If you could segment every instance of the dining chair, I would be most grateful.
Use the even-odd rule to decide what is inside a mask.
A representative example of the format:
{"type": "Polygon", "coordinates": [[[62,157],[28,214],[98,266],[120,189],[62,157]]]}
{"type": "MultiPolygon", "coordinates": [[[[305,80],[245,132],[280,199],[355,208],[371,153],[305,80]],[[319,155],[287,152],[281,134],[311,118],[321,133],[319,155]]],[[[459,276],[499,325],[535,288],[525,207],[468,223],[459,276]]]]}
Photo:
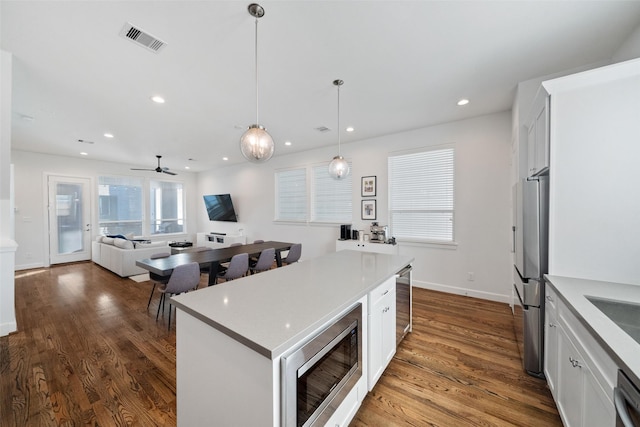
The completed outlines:
{"type": "MultiPolygon", "coordinates": [[[[156,321],[158,320],[161,305],[163,312],[167,294],[172,295],[177,295],[197,288],[200,281],[200,270],[199,265],[196,261],[191,263],[179,265],[173,269],[173,271],[167,284],[163,285],[159,288],[159,292],[161,292],[161,297],[158,306],[156,321]]],[[[172,310],[171,303],[169,303],[169,309],[168,330],[171,326],[171,312],[172,310]]]]}
{"type": "MultiPolygon", "coordinates": [[[[257,257],[253,256],[251,256],[249,260],[250,267],[252,263],[256,263],[258,259],[257,257]]],[[[264,243],[264,240],[260,239],[257,239],[253,241],[253,244],[259,244],[264,243]]]]}
{"type": "Polygon", "coordinates": [[[226,270],[217,274],[214,279],[214,285],[217,284],[219,279],[223,279],[226,281],[233,280],[239,278],[243,276],[247,273],[249,268],[248,259],[248,253],[241,253],[233,256],[226,270]]]}
{"type": "Polygon", "coordinates": [[[263,250],[257,260],[257,261],[250,263],[250,267],[249,269],[251,274],[257,273],[271,269],[275,258],[275,248],[268,248],[263,250]]]}
{"type": "MultiPolygon", "coordinates": [[[[152,281],[153,285],[149,298],[148,302],[147,309],[148,310],[153,295],[157,284],[161,284],[162,285],[166,284],[169,280],[170,276],[162,276],[152,272],[149,272],[150,281],[152,281]]],[[[163,252],[159,253],[151,254],[150,259],[154,259],[165,258],[170,256],[170,252],[163,252]]]]}
{"type": "Polygon", "coordinates": [[[301,243],[297,243],[299,244],[293,244],[289,250],[287,256],[283,259],[282,260],[282,266],[298,262],[301,256],[301,243]]]}

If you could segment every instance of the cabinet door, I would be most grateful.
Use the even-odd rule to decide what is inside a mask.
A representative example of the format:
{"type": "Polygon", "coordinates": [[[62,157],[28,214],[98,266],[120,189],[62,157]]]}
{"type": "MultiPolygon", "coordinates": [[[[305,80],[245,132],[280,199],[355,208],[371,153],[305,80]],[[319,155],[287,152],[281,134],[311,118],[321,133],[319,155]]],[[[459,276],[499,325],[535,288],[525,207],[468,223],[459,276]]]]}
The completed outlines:
{"type": "Polygon", "coordinates": [[[382,374],[387,365],[395,353],[396,339],[396,312],[395,289],[395,277],[392,277],[369,294],[368,339],[368,389],[371,390],[382,374]]]}
{"type": "Polygon", "coordinates": [[[592,372],[588,369],[583,368],[584,374],[584,395],[583,399],[584,409],[583,414],[584,426],[591,426],[614,427],[616,418],[615,409],[613,401],[608,399],[607,395],[595,378],[592,372]]]}
{"type": "Polygon", "coordinates": [[[581,372],[581,368],[583,363],[580,356],[563,329],[557,327],[558,349],[558,380],[556,385],[557,395],[557,405],[565,427],[578,427],[582,425],[583,400],[583,377],[581,372]]]}
{"type": "Polygon", "coordinates": [[[541,87],[538,92],[534,100],[531,111],[527,120],[527,160],[528,170],[527,176],[535,175],[549,166],[549,116],[548,111],[549,97],[546,91],[541,87]]]}
{"type": "Polygon", "coordinates": [[[556,387],[558,372],[558,324],[554,310],[550,306],[547,302],[545,309],[545,338],[544,371],[549,388],[553,396],[557,399],[557,392],[556,387]]]}
{"type": "Polygon", "coordinates": [[[386,295],[384,299],[384,303],[382,309],[382,342],[381,346],[382,354],[382,361],[385,368],[394,356],[396,349],[396,296],[395,289],[394,289],[386,295]]]}
{"type": "Polygon", "coordinates": [[[540,110],[537,113],[535,124],[535,166],[536,172],[548,167],[549,165],[549,135],[548,110],[547,106],[548,100],[548,96],[546,96],[540,110]]]}
{"type": "Polygon", "coordinates": [[[528,128],[527,141],[527,166],[528,164],[527,176],[530,176],[534,174],[536,170],[536,159],[535,157],[536,153],[536,149],[535,145],[536,141],[536,131],[535,124],[531,123],[528,128]]]}

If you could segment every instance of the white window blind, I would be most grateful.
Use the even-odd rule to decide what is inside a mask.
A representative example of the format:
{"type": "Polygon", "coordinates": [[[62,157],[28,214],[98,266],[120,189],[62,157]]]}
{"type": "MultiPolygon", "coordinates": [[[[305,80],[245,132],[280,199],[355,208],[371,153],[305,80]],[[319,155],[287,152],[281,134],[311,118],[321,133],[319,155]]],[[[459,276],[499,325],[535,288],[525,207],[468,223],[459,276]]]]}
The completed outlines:
{"type": "Polygon", "coordinates": [[[388,160],[391,231],[392,235],[398,239],[403,240],[445,242],[454,242],[454,148],[441,148],[432,150],[414,153],[390,156],[388,160]]]}
{"type": "MultiPolygon", "coordinates": [[[[312,167],[312,215],[311,220],[318,222],[350,223],[352,220],[352,173],[340,180],[336,180],[329,175],[327,164],[312,167]]],[[[351,162],[348,166],[352,169],[351,162]]]]}
{"type": "Polygon", "coordinates": [[[307,221],[307,195],[306,172],[305,168],[287,170],[277,171],[275,175],[276,183],[276,220],[289,221],[307,221]]]}

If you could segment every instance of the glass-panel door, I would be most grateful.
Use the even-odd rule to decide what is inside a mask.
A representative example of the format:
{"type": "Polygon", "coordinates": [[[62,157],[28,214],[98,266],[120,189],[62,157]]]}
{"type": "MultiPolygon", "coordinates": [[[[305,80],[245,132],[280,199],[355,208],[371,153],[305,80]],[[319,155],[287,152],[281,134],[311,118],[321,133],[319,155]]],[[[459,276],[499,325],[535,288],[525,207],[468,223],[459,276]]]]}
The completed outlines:
{"type": "Polygon", "coordinates": [[[90,259],[91,243],[91,211],[90,207],[91,199],[90,193],[91,189],[90,178],[77,178],[49,176],[49,208],[50,264],[80,261],[90,259]]]}

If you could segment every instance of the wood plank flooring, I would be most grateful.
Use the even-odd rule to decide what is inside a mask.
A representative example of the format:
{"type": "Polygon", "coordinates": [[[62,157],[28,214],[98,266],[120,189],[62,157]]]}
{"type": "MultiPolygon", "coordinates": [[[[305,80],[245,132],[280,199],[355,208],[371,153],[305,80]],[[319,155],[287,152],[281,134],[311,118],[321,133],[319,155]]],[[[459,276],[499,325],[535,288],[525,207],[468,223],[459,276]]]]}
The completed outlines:
{"type": "MultiPolygon", "coordinates": [[[[19,331],[0,339],[0,426],[176,426],[175,328],[167,331],[166,316],[156,323],[157,294],[147,312],[146,306],[151,287],[151,282],[137,283],[129,279],[123,279],[91,263],[87,262],[16,272],[16,314],[19,331]]],[[[506,305],[418,289],[414,289],[414,330],[402,343],[396,356],[357,414],[351,426],[548,426],[561,425],[555,407],[544,382],[522,373],[513,334],[511,315],[506,305]]],[[[204,275],[200,286],[207,282],[204,275]]]]}
{"type": "Polygon", "coordinates": [[[350,426],[562,426],[557,410],[545,381],[525,374],[522,368],[513,330],[513,319],[510,308],[505,304],[414,288],[413,297],[413,330],[401,343],[395,356],[374,388],[365,399],[350,426]]]}

